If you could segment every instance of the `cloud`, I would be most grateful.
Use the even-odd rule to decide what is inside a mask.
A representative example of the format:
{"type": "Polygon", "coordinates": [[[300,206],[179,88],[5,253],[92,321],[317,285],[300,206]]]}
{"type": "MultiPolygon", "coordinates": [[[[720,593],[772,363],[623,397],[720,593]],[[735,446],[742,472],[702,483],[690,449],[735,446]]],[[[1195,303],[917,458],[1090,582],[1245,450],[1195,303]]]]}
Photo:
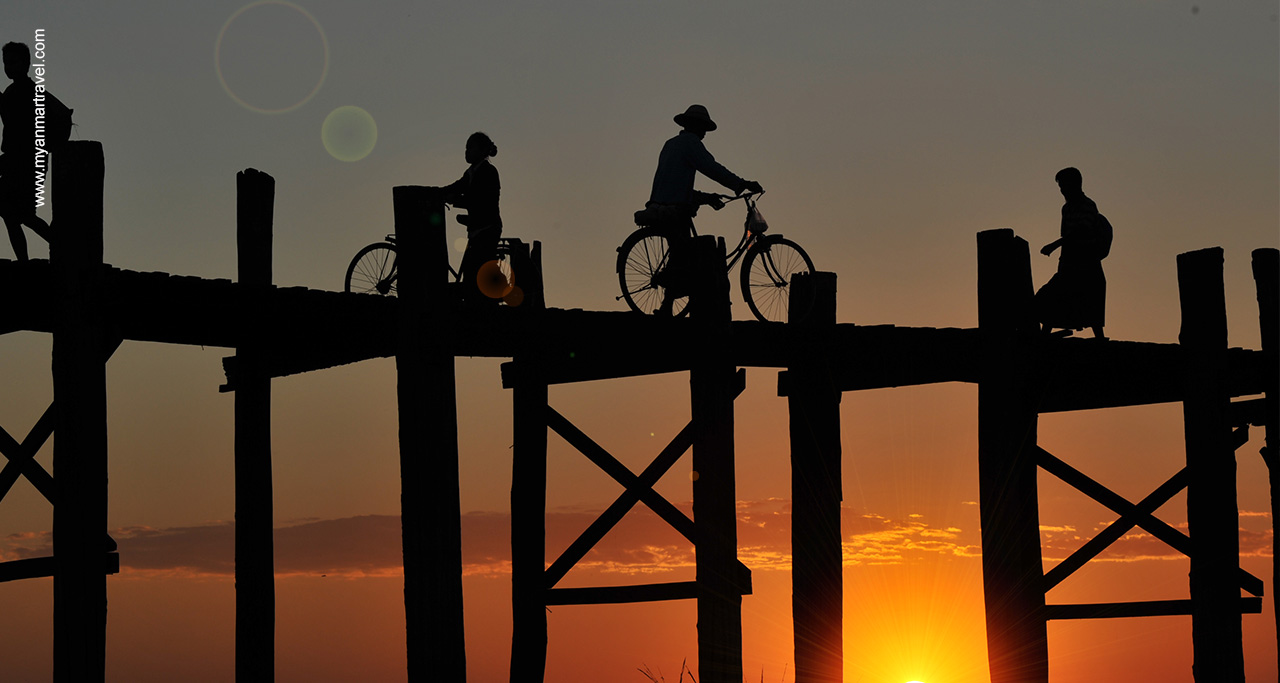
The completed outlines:
{"type": "MultiPolygon", "coordinates": [[[[359,576],[394,575],[402,572],[400,518],[392,515],[367,515],[329,520],[308,519],[274,530],[274,559],[277,575],[317,574],[359,576]]],[[[173,573],[195,575],[231,575],[234,571],[234,521],[220,521],[204,525],[162,528],[135,526],[116,529],[112,533],[119,546],[124,573],[173,573]]],[[[664,574],[693,569],[695,560],[692,544],[644,505],[638,505],[577,564],[580,569],[619,574],[664,574]]],[[[940,553],[970,557],[975,551],[971,544],[959,544],[960,529],[931,527],[918,516],[905,521],[842,510],[843,544],[846,565],[897,563],[919,553],[940,553]]],[[[739,558],[754,570],[790,569],[791,505],[786,499],[739,502],[738,507],[739,558]]],[[[462,516],[464,573],[471,574],[503,574],[510,571],[510,519],[507,513],[473,512],[462,516]]],[[[550,510],[546,516],[548,560],[553,560],[599,516],[599,511],[567,507],[550,510]]],[[[0,541],[0,560],[51,555],[51,533],[14,534],[0,541]]],[[[675,506],[691,518],[690,502],[675,506]]]]}
{"type": "Polygon", "coordinates": [[[845,566],[865,564],[875,565],[898,564],[931,556],[971,558],[981,556],[977,534],[954,527],[932,527],[921,515],[911,514],[906,521],[874,514],[855,515],[845,509],[842,521],[844,531],[843,554],[845,566]]]}
{"type": "Polygon", "coordinates": [[[0,541],[0,562],[4,562],[42,556],[47,556],[51,554],[52,540],[51,532],[25,532],[10,534],[0,541]]]}
{"type": "MultiPolygon", "coordinates": [[[[308,519],[275,529],[275,567],[278,575],[391,576],[402,574],[401,525],[398,515],[365,515],[336,519],[308,519]]],[[[898,518],[841,509],[842,556],[845,566],[899,564],[948,558],[973,559],[982,555],[978,530],[934,524],[919,514],[898,518]]],[[[115,529],[112,534],[119,544],[123,576],[168,573],[183,575],[230,575],[234,573],[234,521],[221,521],[203,525],[163,528],[136,526],[115,529]]],[[[578,563],[576,571],[626,575],[692,573],[695,559],[692,544],[646,507],[639,504],[578,563]]],[[[775,498],[756,501],[737,503],[739,559],[755,571],[791,569],[791,502],[775,498]]],[[[473,512],[461,516],[464,574],[504,576],[510,572],[510,517],[507,513],[473,512]]],[[[547,558],[554,561],[600,514],[595,510],[562,506],[546,514],[547,558]]],[[[1184,556],[1139,529],[1125,535],[1097,558],[1104,561],[1174,560],[1184,556]]],[[[1047,561],[1061,561],[1106,526],[1102,523],[1088,531],[1065,525],[1042,525],[1041,532],[1043,555],[1047,561]]],[[[0,540],[0,561],[51,555],[51,534],[47,532],[15,533],[0,540]]],[[[1272,531],[1241,529],[1242,556],[1271,556],[1272,531]]],[[[675,505],[685,515],[692,516],[690,502],[675,505]]]]}
{"type": "MultiPolygon", "coordinates": [[[[1116,562],[1129,562],[1155,560],[1175,560],[1186,559],[1185,555],[1140,528],[1135,527],[1100,553],[1093,561],[1116,562]]],[[[1060,561],[1068,557],[1091,538],[1105,529],[1111,522],[1097,524],[1090,531],[1082,531],[1070,526],[1051,527],[1041,526],[1042,555],[1046,561],[1060,561]]],[[[1273,531],[1269,528],[1260,530],[1241,527],[1239,531],[1241,557],[1272,557],[1273,531]]],[[[1241,511],[1240,518],[1270,517],[1269,513],[1241,511]]],[[[1185,534],[1188,528],[1186,523],[1169,525],[1185,534]]]]}

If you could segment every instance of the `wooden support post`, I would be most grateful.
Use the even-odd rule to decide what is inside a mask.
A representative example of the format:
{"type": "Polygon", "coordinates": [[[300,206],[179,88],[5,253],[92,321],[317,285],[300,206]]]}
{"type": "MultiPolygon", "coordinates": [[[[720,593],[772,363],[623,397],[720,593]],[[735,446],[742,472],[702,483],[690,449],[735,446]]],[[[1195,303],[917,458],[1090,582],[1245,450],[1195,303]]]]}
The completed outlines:
{"type": "MultiPolygon", "coordinates": [[[[1270,380],[1265,392],[1265,404],[1264,445],[1261,453],[1269,471],[1273,528],[1273,561],[1272,594],[1273,610],[1277,628],[1277,656],[1280,660],[1280,612],[1275,609],[1277,604],[1275,582],[1280,576],[1280,557],[1275,553],[1274,532],[1276,521],[1280,516],[1280,499],[1276,498],[1280,490],[1280,446],[1277,442],[1280,436],[1280,348],[1277,344],[1280,310],[1280,249],[1254,249],[1252,263],[1257,295],[1262,348],[1264,355],[1264,374],[1270,380]]],[[[1280,671],[1280,661],[1276,664],[1280,671]]]]}
{"type": "Polygon", "coordinates": [[[1236,486],[1236,461],[1230,439],[1229,396],[1225,382],[1227,335],[1222,248],[1213,248],[1180,254],[1177,258],[1179,292],[1183,324],[1178,338],[1184,354],[1184,425],[1189,481],[1187,493],[1188,526],[1192,551],[1190,559],[1190,592],[1192,603],[1193,671],[1199,681],[1243,681],[1242,621],[1239,606],[1239,528],[1236,486]]]}
{"type": "Polygon", "coordinates": [[[535,271],[533,293],[525,293],[525,299],[532,299],[531,305],[536,311],[545,309],[546,296],[542,265],[542,242],[535,240],[532,244],[530,252],[530,264],[535,271]]]}
{"type": "Polygon", "coordinates": [[[254,169],[247,169],[237,174],[237,232],[240,327],[236,352],[238,373],[234,403],[236,651],[236,681],[271,681],[274,677],[275,596],[274,589],[272,457],[271,450],[271,391],[265,341],[261,331],[267,321],[272,274],[273,211],[275,183],[272,176],[254,169]]]}
{"type": "Polygon", "coordinates": [[[521,252],[512,255],[512,265],[516,286],[520,289],[518,302],[514,305],[522,310],[545,311],[545,295],[543,289],[543,280],[541,266],[541,250],[542,246],[540,241],[534,241],[531,246],[521,243],[521,252]]]}
{"type": "Polygon", "coordinates": [[[447,253],[443,198],[439,187],[400,186],[393,188],[395,230],[398,237],[398,272],[399,320],[397,362],[406,625],[408,681],[466,681],[462,587],[460,501],[454,359],[446,343],[452,331],[452,307],[446,294],[447,253]]]}
{"type": "Polygon", "coordinates": [[[52,358],[54,398],[58,410],[54,450],[54,681],[79,683],[105,680],[106,592],[103,564],[107,526],[107,454],[106,387],[104,356],[105,324],[102,288],[103,260],[103,193],[104,163],[101,142],[72,141],[58,155],[58,194],[55,209],[56,238],[50,249],[58,305],[54,317],[52,358]]]}
{"type": "MultiPolygon", "coordinates": [[[[840,413],[841,392],[834,386],[827,349],[802,347],[794,349],[795,361],[790,365],[789,407],[792,479],[793,615],[795,647],[795,683],[840,683],[843,679],[843,604],[841,523],[842,479],[840,413]]],[[[796,275],[792,282],[790,310],[799,310],[798,301],[812,306],[809,316],[789,324],[816,332],[833,327],[836,319],[836,273],[816,272],[796,275]]]]}
{"type": "Polygon", "coordinates": [[[741,595],[751,592],[737,562],[736,500],[733,399],[735,395],[735,367],[724,358],[729,346],[729,283],[724,274],[725,250],[722,241],[718,243],[710,236],[701,236],[690,244],[692,270],[698,276],[691,291],[691,316],[702,329],[691,375],[692,420],[696,428],[693,446],[693,504],[695,527],[699,667],[701,683],[739,683],[743,680],[741,644],[741,595]]]}
{"type": "Polygon", "coordinates": [[[979,485],[983,575],[989,661],[992,683],[1047,682],[1048,673],[1043,570],[1039,537],[1036,452],[1037,418],[1032,397],[1033,368],[1029,346],[1037,332],[1032,310],[1032,288],[1028,244],[1007,228],[978,233],[978,309],[982,354],[979,382],[978,433],[979,485]]]}
{"type": "Polygon", "coordinates": [[[511,501],[512,585],[512,653],[510,667],[510,682],[517,683],[529,681],[540,683],[544,680],[547,648],[547,598],[545,546],[548,386],[542,375],[543,355],[535,342],[542,337],[540,327],[543,304],[539,246],[536,242],[530,259],[520,259],[528,265],[517,274],[525,296],[521,305],[530,317],[526,330],[530,343],[523,353],[513,358],[515,381],[513,385],[513,455],[511,501]]]}

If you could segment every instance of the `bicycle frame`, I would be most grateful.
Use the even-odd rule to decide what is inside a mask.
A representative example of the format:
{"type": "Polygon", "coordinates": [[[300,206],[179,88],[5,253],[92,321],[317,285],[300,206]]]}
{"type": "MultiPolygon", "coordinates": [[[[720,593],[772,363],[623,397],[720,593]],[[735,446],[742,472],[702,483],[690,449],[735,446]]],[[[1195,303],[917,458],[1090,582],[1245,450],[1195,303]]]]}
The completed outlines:
{"type": "MultiPolygon", "coordinates": [[[[739,243],[726,255],[726,272],[731,271],[741,258],[758,240],[760,235],[751,231],[744,222],[744,231],[739,243]]],[[[764,193],[747,193],[739,196],[714,195],[723,200],[726,206],[730,203],[739,199],[743,200],[747,207],[749,216],[756,203],[754,198],[764,193]]]]}
{"type": "MultiPolygon", "coordinates": [[[[385,295],[393,291],[398,280],[398,255],[397,236],[393,233],[385,235],[384,240],[367,246],[358,253],[348,269],[346,287],[350,291],[352,277],[365,254],[382,250],[389,253],[389,257],[374,266],[377,277],[369,280],[370,273],[362,267],[359,272],[368,285],[372,285],[372,291],[385,295]]],[[[496,256],[500,263],[506,261],[511,254],[511,245],[515,238],[500,238],[497,245],[496,256]]],[[[461,282],[461,273],[450,263],[446,263],[447,270],[454,283],[461,282]]]]}
{"type": "MultiPolygon", "coordinates": [[[[388,284],[392,284],[396,282],[398,278],[398,249],[396,255],[393,259],[391,269],[394,274],[387,280],[388,284]]],[[[449,272],[452,277],[454,282],[460,282],[460,273],[449,263],[447,266],[449,272]]],[[[499,239],[499,247],[498,251],[500,258],[506,255],[506,238],[499,239]]],[[[384,241],[392,245],[397,245],[396,235],[393,233],[385,236],[384,241]]]]}
{"type": "MultiPolygon", "coordinates": [[[[703,203],[718,208],[738,199],[744,200],[748,210],[743,232],[737,244],[725,256],[725,274],[729,276],[735,267],[740,271],[738,276],[744,300],[751,312],[761,321],[785,321],[788,317],[789,285],[794,274],[814,271],[813,262],[800,246],[776,233],[766,234],[768,227],[755,209],[755,199],[760,192],[734,196],[703,194],[703,203]]],[[[625,299],[632,310],[642,313],[661,310],[675,300],[663,294],[668,280],[661,275],[667,270],[670,254],[670,238],[663,232],[675,226],[659,227],[645,221],[645,216],[637,214],[639,227],[626,238],[617,250],[616,272],[622,292],[618,299],[625,299]]],[[[693,228],[689,238],[696,238],[698,232],[693,228]]]]}
{"type": "MultiPolygon", "coordinates": [[[[737,263],[758,240],[759,235],[750,231],[744,222],[744,232],[739,242],[726,256],[726,273],[730,272],[737,263]]],[[[718,194],[711,195],[723,201],[725,206],[740,199],[748,206],[748,216],[755,205],[755,198],[764,193],[747,193],[735,196],[718,194]]],[[[660,265],[660,269],[666,266],[665,257],[660,265]]],[[[697,236],[696,228],[692,229],[693,236],[697,236]]],[[[776,269],[770,261],[770,266],[776,273],[776,269]]],[[[624,297],[620,295],[614,300],[620,300],[624,297]]],[[[653,288],[652,284],[647,288],[653,288]]]]}

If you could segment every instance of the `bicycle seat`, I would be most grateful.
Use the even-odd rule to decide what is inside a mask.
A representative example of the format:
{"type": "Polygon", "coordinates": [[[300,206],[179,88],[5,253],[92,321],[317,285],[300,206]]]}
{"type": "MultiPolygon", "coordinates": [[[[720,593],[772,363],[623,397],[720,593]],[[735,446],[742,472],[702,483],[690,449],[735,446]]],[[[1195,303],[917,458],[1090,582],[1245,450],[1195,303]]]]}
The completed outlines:
{"type": "Polygon", "coordinates": [[[642,227],[648,227],[657,223],[658,218],[657,211],[653,208],[647,207],[634,213],[634,220],[636,225],[642,227]]]}

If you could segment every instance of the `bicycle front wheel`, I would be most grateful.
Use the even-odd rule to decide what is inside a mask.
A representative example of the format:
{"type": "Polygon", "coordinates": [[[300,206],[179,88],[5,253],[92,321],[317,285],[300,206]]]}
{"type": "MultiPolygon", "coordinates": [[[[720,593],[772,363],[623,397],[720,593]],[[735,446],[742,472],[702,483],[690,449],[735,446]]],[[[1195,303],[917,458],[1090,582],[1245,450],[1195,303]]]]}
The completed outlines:
{"type": "MultiPolygon", "coordinates": [[[[761,321],[787,322],[790,314],[790,284],[795,274],[815,272],[813,262],[804,250],[791,240],[778,237],[761,239],[748,251],[742,264],[740,274],[742,295],[752,313],[761,321]]],[[[797,318],[807,312],[807,306],[805,311],[796,311],[797,318]]]]}
{"type": "MultiPolygon", "coordinates": [[[[666,294],[663,284],[670,259],[668,240],[658,230],[651,228],[642,228],[630,234],[618,250],[617,271],[622,294],[619,298],[624,299],[631,310],[644,314],[652,314],[661,305],[666,294]]],[[[673,316],[682,316],[687,312],[688,296],[674,299],[672,311],[673,316]]]]}
{"type": "Polygon", "coordinates": [[[368,293],[396,296],[397,254],[395,245],[383,242],[369,245],[360,250],[351,262],[346,272],[345,285],[345,292],[368,293]]]}

